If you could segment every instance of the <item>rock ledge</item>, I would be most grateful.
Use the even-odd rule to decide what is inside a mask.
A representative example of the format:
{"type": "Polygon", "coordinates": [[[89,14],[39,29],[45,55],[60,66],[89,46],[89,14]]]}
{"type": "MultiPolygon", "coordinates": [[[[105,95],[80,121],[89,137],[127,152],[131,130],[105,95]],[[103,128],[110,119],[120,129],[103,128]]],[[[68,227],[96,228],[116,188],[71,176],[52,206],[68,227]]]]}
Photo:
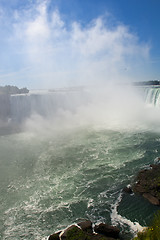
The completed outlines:
{"type": "Polygon", "coordinates": [[[49,236],[48,240],[112,240],[119,239],[119,234],[120,230],[116,227],[108,225],[109,224],[100,223],[100,224],[95,226],[94,228],[94,232],[93,233],[92,222],[88,220],[70,226],[64,230],[53,234],[49,236]]]}
{"type": "Polygon", "coordinates": [[[152,167],[149,169],[145,169],[140,171],[137,177],[136,182],[133,187],[133,191],[140,194],[145,198],[151,203],[155,205],[160,205],[160,164],[158,165],[154,165],[156,164],[150,166],[152,167]]]}

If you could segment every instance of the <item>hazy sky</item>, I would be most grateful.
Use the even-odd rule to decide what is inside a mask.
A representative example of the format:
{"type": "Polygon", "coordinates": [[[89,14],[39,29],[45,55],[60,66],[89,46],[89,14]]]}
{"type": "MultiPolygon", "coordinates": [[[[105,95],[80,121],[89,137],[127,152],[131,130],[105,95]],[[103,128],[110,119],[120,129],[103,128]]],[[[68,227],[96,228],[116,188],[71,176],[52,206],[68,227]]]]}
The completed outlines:
{"type": "Polygon", "coordinates": [[[18,87],[39,88],[49,88],[71,86],[102,84],[115,81],[141,81],[153,79],[160,79],[160,33],[159,29],[160,19],[160,0],[36,0],[0,0],[0,85],[17,85],[18,87]]]}

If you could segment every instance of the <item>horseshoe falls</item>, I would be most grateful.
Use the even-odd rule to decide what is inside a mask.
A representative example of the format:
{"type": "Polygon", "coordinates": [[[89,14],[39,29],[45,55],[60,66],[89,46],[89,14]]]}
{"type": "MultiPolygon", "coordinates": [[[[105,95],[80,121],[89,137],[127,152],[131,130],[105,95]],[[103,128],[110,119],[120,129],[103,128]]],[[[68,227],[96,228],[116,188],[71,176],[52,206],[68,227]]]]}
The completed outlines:
{"type": "Polygon", "coordinates": [[[158,87],[149,87],[144,89],[145,91],[145,99],[147,104],[150,104],[156,107],[160,107],[160,88],[158,87]]]}
{"type": "Polygon", "coordinates": [[[140,169],[149,167],[160,155],[160,89],[153,87],[122,87],[115,86],[101,89],[81,89],[76,91],[32,92],[25,95],[14,95],[10,97],[11,114],[8,121],[19,126],[21,130],[10,134],[1,134],[0,140],[0,240],[17,240],[28,239],[32,240],[47,239],[50,234],[82,219],[90,219],[94,224],[104,222],[118,226],[124,233],[125,239],[131,239],[141,227],[147,226],[159,207],[153,206],[139,195],[123,193],[122,189],[129,184],[133,183],[137,174],[140,169]]]}

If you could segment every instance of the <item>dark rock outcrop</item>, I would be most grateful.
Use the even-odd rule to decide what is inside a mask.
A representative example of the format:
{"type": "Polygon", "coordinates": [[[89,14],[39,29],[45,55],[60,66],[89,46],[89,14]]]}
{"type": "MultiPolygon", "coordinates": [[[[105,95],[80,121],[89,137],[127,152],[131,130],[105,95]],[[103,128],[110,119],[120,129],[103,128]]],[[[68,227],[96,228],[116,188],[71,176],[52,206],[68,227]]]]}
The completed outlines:
{"type": "Polygon", "coordinates": [[[133,187],[133,191],[136,193],[139,193],[151,203],[155,205],[160,205],[160,164],[158,165],[151,165],[151,169],[147,169],[143,170],[140,171],[137,177],[136,182],[133,187]]]}
{"type": "Polygon", "coordinates": [[[133,193],[131,186],[127,186],[123,188],[123,192],[131,194],[133,193]]]}
{"type": "Polygon", "coordinates": [[[92,226],[92,222],[88,220],[78,223],[78,225],[72,225],[67,228],[63,231],[56,233],[53,234],[49,236],[48,240],[90,240],[113,240],[118,239],[119,235],[119,231],[120,232],[118,228],[110,226],[106,224],[102,224],[102,223],[95,227],[95,231],[96,233],[93,232],[92,226]]]}
{"type": "Polygon", "coordinates": [[[56,233],[55,233],[49,236],[48,240],[60,240],[60,235],[61,231],[56,233]]]}
{"type": "Polygon", "coordinates": [[[100,224],[95,226],[94,228],[95,232],[103,235],[107,237],[110,237],[116,239],[119,237],[120,230],[116,227],[108,225],[109,224],[100,223],[100,224]]]}
{"type": "Polygon", "coordinates": [[[78,239],[76,240],[81,239],[79,240],[83,239],[81,240],[85,239],[85,234],[82,229],[81,230],[78,226],[74,225],[71,225],[71,226],[64,230],[60,236],[62,240],[64,240],[71,239],[73,235],[74,237],[75,235],[75,240],[78,239]]]}
{"type": "Polygon", "coordinates": [[[160,203],[159,199],[153,196],[149,193],[144,193],[143,196],[145,198],[151,203],[154,205],[160,205],[160,203]]]}
{"type": "Polygon", "coordinates": [[[91,233],[92,233],[92,222],[89,220],[88,220],[78,223],[78,227],[79,225],[81,229],[86,232],[91,233]]]}

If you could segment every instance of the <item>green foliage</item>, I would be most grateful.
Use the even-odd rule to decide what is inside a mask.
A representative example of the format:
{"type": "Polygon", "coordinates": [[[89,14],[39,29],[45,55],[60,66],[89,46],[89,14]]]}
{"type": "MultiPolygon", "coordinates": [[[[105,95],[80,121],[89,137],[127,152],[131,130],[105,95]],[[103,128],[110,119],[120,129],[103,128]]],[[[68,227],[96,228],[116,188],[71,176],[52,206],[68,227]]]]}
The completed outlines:
{"type": "Polygon", "coordinates": [[[109,239],[109,238],[101,236],[102,235],[90,234],[77,227],[74,227],[68,231],[66,236],[66,240],[104,240],[109,239]]]}
{"type": "Polygon", "coordinates": [[[86,238],[86,234],[80,229],[76,227],[73,227],[72,229],[67,232],[67,236],[66,240],[85,240],[86,238]]]}
{"type": "Polygon", "coordinates": [[[154,218],[150,227],[146,228],[143,232],[140,232],[138,233],[136,238],[133,239],[136,240],[160,240],[160,211],[158,211],[157,214],[154,215],[154,218]]]}

